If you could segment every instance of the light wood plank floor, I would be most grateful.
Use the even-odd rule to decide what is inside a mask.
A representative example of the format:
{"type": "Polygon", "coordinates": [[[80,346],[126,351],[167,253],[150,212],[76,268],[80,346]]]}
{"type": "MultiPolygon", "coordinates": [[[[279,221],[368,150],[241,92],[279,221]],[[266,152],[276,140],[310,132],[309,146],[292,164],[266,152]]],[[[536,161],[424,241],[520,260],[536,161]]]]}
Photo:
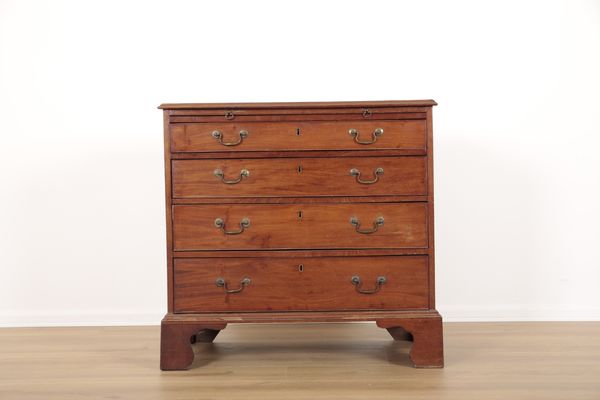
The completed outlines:
{"type": "Polygon", "coordinates": [[[11,328],[0,329],[0,400],[38,399],[48,400],[97,399],[331,399],[491,399],[514,400],[521,399],[600,400],[600,323],[445,323],[446,369],[412,369],[407,358],[409,343],[393,342],[386,331],[369,324],[237,325],[229,325],[212,344],[197,344],[199,352],[191,371],[161,372],[158,367],[159,327],[11,328]]]}

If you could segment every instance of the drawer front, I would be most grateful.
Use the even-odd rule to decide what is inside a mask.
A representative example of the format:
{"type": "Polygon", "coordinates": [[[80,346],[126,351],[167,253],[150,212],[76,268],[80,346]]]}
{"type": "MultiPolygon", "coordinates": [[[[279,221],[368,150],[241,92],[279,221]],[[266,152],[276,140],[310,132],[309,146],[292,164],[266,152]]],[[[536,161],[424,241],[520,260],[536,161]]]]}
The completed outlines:
{"type": "Polygon", "coordinates": [[[176,198],[226,197],[346,196],[393,195],[426,195],[426,158],[419,156],[414,157],[363,157],[317,158],[243,159],[177,160],[172,161],[172,173],[173,195],[176,198]]]}
{"type": "Polygon", "coordinates": [[[175,251],[212,250],[305,249],[329,249],[426,248],[428,244],[427,239],[427,203],[348,203],[346,204],[304,204],[282,205],[258,204],[222,205],[218,204],[202,205],[181,205],[173,206],[173,242],[175,251]]]}
{"type": "Polygon", "coordinates": [[[176,259],[174,265],[174,312],[263,311],[345,310],[421,309],[428,308],[428,256],[387,256],[383,257],[353,257],[277,258],[252,258],[216,259],[212,258],[176,259]]]}
{"type": "Polygon", "coordinates": [[[426,151],[426,120],[374,120],[370,121],[297,122],[252,122],[216,123],[171,124],[171,152],[257,151],[316,150],[358,150],[381,149],[413,149],[426,151]],[[349,135],[350,130],[357,134],[349,135]]]}

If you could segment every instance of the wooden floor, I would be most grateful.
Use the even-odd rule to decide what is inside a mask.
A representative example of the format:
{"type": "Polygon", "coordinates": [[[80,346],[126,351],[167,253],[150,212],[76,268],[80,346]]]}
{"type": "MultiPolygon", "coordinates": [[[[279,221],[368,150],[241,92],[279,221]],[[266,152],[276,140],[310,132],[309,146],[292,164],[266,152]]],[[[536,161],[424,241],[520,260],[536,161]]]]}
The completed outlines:
{"type": "Polygon", "coordinates": [[[393,342],[386,331],[369,324],[235,325],[230,325],[217,338],[214,344],[200,344],[192,370],[180,372],[160,372],[158,364],[159,327],[47,328],[0,328],[0,400],[37,399],[49,400],[94,399],[349,399],[490,399],[513,400],[521,399],[600,400],[600,322],[583,323],[445,323],[446,369],[412,369],[407,358],[409,343],[393,342]]]}

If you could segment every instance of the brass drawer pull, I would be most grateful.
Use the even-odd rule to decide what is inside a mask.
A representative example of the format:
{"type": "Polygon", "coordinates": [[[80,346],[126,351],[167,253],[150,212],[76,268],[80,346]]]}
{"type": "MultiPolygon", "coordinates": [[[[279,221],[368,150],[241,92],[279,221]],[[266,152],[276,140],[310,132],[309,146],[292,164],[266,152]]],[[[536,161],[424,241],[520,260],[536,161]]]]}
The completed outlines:
{"type": "Polygon", "coordinates": [[[351,217],[350,222],[351,224],[355,226],[356,233],[357,232],[363,234],[371,234],[375,232],[377,232],[378,228],[384,224],[384,218],[381,216],[376,218],[376,219],[373,223],[373,228],[371,229],[361,230],[360,227],[360,222],[357,217],[351,217]]]}
{"type": "Polygon", "coordinates": [[[226,229],[224,220],[221,218],[217,218],[214,222],[215,227],[216,227],[222,230],[225,234],[230,235],[235,235],[240,234],[244,232],[245,228],[248,228],[250,225],[250,220],[247,218],[243,218],[240,223],[240,228],[239,230],[231,231],[227,231],[226,229]]]}
{"type": "Polygon", "coordinates": [[[228,284],[222,277],[216,279],[215,283],[217,287],[223,287],[225,292],[226,293],[230,294],[237,293],[241,292],[245,287],[251,283],[251,279],[247,277],[243,278],[240,282],[240,287],[237,289],[230,289],[228,288],[228,284]]]}
{"type": "Polygon", "coordinates": [[[221,144],[225,146],[236,146],[242,143],[243,139],[247,137],[249,135],[248,131],[244,130],[240,130],[239,135],[239,140],[238,140],[234,142],[223,142],[223,136],[222,132],[216,130],[212,132],[212,136],[221,144]]]}
{"type": "Polygon", "coordinates": [[[359,144],[364,145],[372,144],[376,142],[378,137],[379,136],[383,135],[384,131],[383,128],[377,128],[373,131],[372,136],[372,140],[370,141],[361,141],[359,138],[359,133],[357,129],[353,128],[349,130],[349,135],[353,137],[355,142],[359,144]]]}
{"type": "Polygon", "coordinates": [[[379,176],[383,174],[384,173],[384,169],[382,167],[378,167],[373,173],[374,177],[372,180],[364,180],[360,178],[361,173],[359,169],[353,168],[350,171],[350,175],[356,177],[356,181],[361,184],[372,184],[378,182],[379,178],[379,176]]]}
{"type": "Polygon", "coordinates": [[[386,283],[387,282],[387,278],[385,276],[381,276],[377,277],[376,281],[376,285],[374,289],[362,289],[362,284],[361,280],[359,276],[353,276],[351,279],[351,283],[355,286],[355,290],[359,293],[364,294],[372,294],[376,293],[381,289],[382,285],[386,283]]]}
{"type": "Polygon", "coordinates": [[[223,183],[228,184],[236,184],[241,182],[243,178],[247,178],[250,174],[249,170],[245,169],[241,169],[239,178],[231,180],[226,180],[224,176],[224,172],[220,169],[216,169],[212,172],[216,177],[220,178],[223,183]]]}

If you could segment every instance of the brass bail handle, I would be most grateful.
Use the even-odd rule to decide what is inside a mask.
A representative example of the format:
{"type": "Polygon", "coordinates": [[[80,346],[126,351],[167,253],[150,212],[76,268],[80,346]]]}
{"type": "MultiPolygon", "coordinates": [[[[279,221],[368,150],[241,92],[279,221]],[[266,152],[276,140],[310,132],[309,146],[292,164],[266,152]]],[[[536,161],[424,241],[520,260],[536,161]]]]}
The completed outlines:
{"type": "Polygon", "coordinates": [[[248,218],[244,218],[240,221],[239,226],[241,227],[237,230],[229,230],[231,231],[226,230],[225,221],[221,218],[217,218],[214,222],[215,227],[219,228],[220,229],[227,235],[237,235],[243,233],[250,225],[250,219],[248,218]]]}
{"type": "Polygon", "coordinates": [[[359,276],[356,275],[351,278],[351,283],[355,286],[355,290],[359,293],[364,294],[372,294],[376,293],[381,289],[382,285],[386,283],[387,282],[387,278],[385,276],[381,276],[377,277],[376,281],[376,285],[374,289],[363,289],[362,286],[362,282],[359,276]]]}
{"type": "Polygon", "coordinates": [[[370,229],[360,229],[361,224],[357,217],[356,218],[355,216],[350,218],[350,223],[355,226],[355,229],[357,233],[364,234],[371,234],[377,232],[377,231],[381,225],[382,227],[384,223],[384,218],[383,216],[377,217],[373,223],[373,227],[370,229]]]}
{"type": "Polygon", "coordinates": [[[372,137],[370,141],[361,141],[359,138],[360,133],[357,129],[351,128],[348,132],[350,136],[352,136],[355,142],[362,145],[367,145],[372,144],[376,142],[378,137],[382,135],[383,135],[384,131],[383,128],[376,128],[372,133],[372,137]]]}
{"type": "Polygon", "coordinates": [[[223,134],[220,130],[216,130],[212,132],[212,136],[221,144],[225,146],[236,146],[241,144],[245,138],[249,135],[248,131],[244,130],[240,130],[239,134],[239,138],[237,141],[233,142],[224,142],[223,139],[223,134]]]}
{"type": "Polygon", "coordinates": [[[232,185],[230,184],[236,184],[241,182],[243,178],[246,178],[250,176],[250,174],[249,170],[245,169],[241,170],[238,178],[230,180],[225,179],[223,170],[219,169],[215,169],[213,172],[214,176],[221,179],[221,183],[232,185]]]}
{"type": "Polygon", "coordinates": [[[240,287],[236,289],[230,289],[229,290],[227,281],[223,278],[220,277],[216,279],[215,283],[217,287],[222,287],[224,288],[224,292],[229,294],[238,293],[244,290],[245,287],[251,283],[251,279],[247,277],[243,278],[240,282],[240,287]]]}
{"type": "Polygon", "coordinates": [[[366,179],[361,179],[361,171],[355,168],[350,169],[350,174],[351,176],[355,176],[356,180],[359,184],[373,184],[377,182],[378,182],[380,176],[383,175],[384,171],[385,170],[381,167],[377,167],[373,172],[373,174],[374,178],[370,180],[366,179]]]}

